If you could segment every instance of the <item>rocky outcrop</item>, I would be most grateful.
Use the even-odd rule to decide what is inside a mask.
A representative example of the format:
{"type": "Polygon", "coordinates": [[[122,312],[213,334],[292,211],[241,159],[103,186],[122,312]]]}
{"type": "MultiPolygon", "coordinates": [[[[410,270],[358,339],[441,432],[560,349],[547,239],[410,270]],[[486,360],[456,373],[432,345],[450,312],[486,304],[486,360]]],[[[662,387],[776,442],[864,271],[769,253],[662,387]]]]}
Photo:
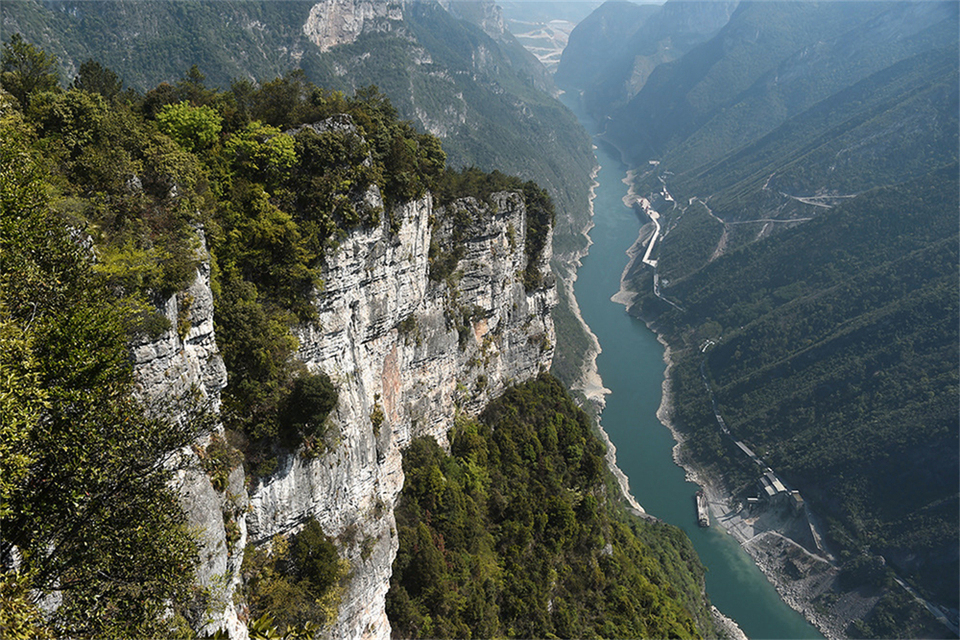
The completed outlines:
{"type": "Polygon", "coordinates": [[[323,290],[316,294],[317,321],[298,329],[299,357],[312,371],[325,371],[338,385],[340,401],[331,420],[339,434],[331,451],[310,460],[296,453],[282,460],[280,470],[251,489],[248,525],[252,541],[262,544],[276,534],[294,533],[307,519],[316,518],[351,563],[350,578],[331,637],[388,637],[390,629],[384,606],[397,541],[393,509],[403,482],[401,451],[415,436],[430,435],[444,445],[458,412],[473,413],[513,381],[521,381],[550,367],[554,338],[550,310],[556,299],[555,287],[526,292],[520,276],[524,268],[525,209],[518,194],[496,194],[489,209],[470,199],[456,203],[459,216],[438,216],[449,221],[431,230],[432,204],[429,196],[397,210],[399,231],[392,233],[386,220],[379,228],[352,233],[327,260],[323,290]],[[453,219],[468,220],[460,231],[464,250],[455,270],[443,283],[429,280],[430,243],[446,248],[454,234],[453,219]]]}
{"type": "Polygon", "coordinates": [[[192,389],[198,391],[214,412],[219,411],[221,390],[226,386],[227,378],[226,369],[215,340],[213,296],[210,286],[210,265],[203,232],[197,231],[201,245],[200,259],[193,282],[187,289],[167,299],[159,310],[169,323],[169,329],[155,339],[144,339],[132,345],[132,354],[137,377],[143,393],[152,398],[182,398],[192,389]]]}
{"type": "MultiPolygon", "coordinates": [[[[200,533],[199,594],[191,624],[205,634],[225,627],[234,638],[247,636],[232,597],[241,579],[239,569],[247,540],[263,545],[275,536],[296,533],[306,521],[316,518],[351,565],[337,621],[326,633],[335,638],[390,637],[384,602],[398,545],[393,509],[403,484],[402,450],[415,436],[429,435],[445,446],[458,414],[473,415],[507,386],[549,369],[555,338],[550,312],[558,297],[550,275],[537,291],[524,289],[526,217],[520,194],[498,193],[488,206],[468,197],[436,212],[429,194],[394,211],[392,227],[387,215],[378,227],[351,233],[326,258],[322,288],[315,293],[316,321],[297,328],[298,356],[310,370],[327,372],[339,390],[339,403],[332,415],[326,452],[308,457],[301,452],[283,456],[274,475],[255,481],[248,494],[239,466],[217,490],[200,461],[211,439],[223,436],[220,426],[181,454],[176,480],[189,521],[200,533]],[[437,257],[456,251],[456,266],[441,282],[430,278],[431,245],[437,257]]],[[[227,375],[215,342],[209,260],[205,253],[190,288],[168,299],[159,309],[172,325],[160,338],[133,344],[133,358],[145,398],[176,400],[195,392],[212,410],[218,410],[227,375]]],[[[372,206],[384,205],[375,188],[367,195],[372,206]]],[[[550,259],[548,247],[537,266],[545,273],[550,259]]]]}
{"type": "Polygon", "coordinates": [[[395,0],[385,2],[373,0],[323,0],[312,7],[308,17],[302,28],[304,35],[322,51],[326,51],[338,45],[353,43],[361,34],[371,31],[390,31],[395,24],[403,20],[403,2],[395,0]]]}
{"type": "MultiPolygon", "coordinates": [[[[187,419],[183,407],[193,405],[191,398],[197,399],[200,405],[215,413],[219,411],[221,390],[227,385],[226,369],[215,340],[213,296],[210,284],[211,269],[202,230],[197,232],[201,243],[200,259],[193,282],[188,288],[164,301],[159,310],[171,327],[156,339],[145,339],[131,345],[133,361],[141,395],[154,407],[166,412],[173,421],[187,419]]],[[[215,489],[199,458],[212,437],[222,437],[222,426],[218,426],[213,433],[206,434],[177,458],[175,482],[190,527],[199,532],[199,562],[196,579],[200,596],[194,604],[195,619],[189,621],[202,633],[212,633],[221,628],[227,629],[233,638],[246,638],[246,628],[239,620],[231,597],[240,580],[239,569],[246,538],[246,525],[242,515],[248,503],[242,467],[232,470],[222,492],[215,489]]]]}

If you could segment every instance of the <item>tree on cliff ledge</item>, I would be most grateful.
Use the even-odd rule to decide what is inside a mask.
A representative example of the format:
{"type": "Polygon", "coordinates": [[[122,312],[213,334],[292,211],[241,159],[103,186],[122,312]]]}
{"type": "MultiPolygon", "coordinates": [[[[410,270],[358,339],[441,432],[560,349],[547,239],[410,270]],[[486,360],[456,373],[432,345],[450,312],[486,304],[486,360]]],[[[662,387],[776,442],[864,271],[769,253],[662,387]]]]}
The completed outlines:
{"type": "Polygon", "coordinates": [[[73,637],[154,637],[169,633],[169,602],[186,602],[196,556],[195,545],[171,482],[173,455],[210,424],[199,407],[178,423],[165,418],[165,407],[145,407],[134,395],[134,378],[127,347],[131,332],[145,330],[143,310],[105,285],[79,235],[69,229],[48,195],[54,190],[30,147],[31,133],[8,96],[0,95],[0,244],[0,481],[0,634],[5,638],[45,637],[52,634],[73,637]]]}

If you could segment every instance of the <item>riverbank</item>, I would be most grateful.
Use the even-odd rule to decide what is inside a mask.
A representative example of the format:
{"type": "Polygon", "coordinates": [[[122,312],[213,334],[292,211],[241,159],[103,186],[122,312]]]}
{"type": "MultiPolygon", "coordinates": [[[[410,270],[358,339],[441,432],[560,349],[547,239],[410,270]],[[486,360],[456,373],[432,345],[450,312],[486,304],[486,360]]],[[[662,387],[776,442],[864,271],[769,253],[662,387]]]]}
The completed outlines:
{"type": "MultiPolygon", "coordinates": [[[[754,562],[787,605],[802,615],[830,640],[846,637],[848,621],[862,616],[876,604],[879,593],[856,592],[845,594],[838,600],[831,595],[838,590],[839,568],[829,559],[818,554],[805,515],[795,515],[788,510],[768,509],[750,509],[740,503],[720,478],[712,477],[683,455],[684,435],[673,421],[675,398],[672,387],[672,378],[675,366],[675,351],[650,321],[642,319],[663,347],[664,372],[661,400],[656,417],[670,432],[674,440],[673,461],[684,470],[687,480],[699,486],[704,493],[712,520],[724,531],[732,536],[754,562]]],[[[645,239],[649,240],[651,234],[642,228],[637,240],[628,252],[630,261],[621,278],[620,289],[611,299],[624,305],[629,313],[640,293],[630,286],[639,256],[643,255],[645,239]]]]}
{"type": "Polygon", "coordinates": [[[577,271],[582,265],[582,259],[587,256],[593,243],[590,233],[594,226],[594,204],[598,183],[596,179],[601,167],[598,163],[593,169],[590,175],[591,184],[588,201],[589,221],[580,233],[585,240],[584,249],[572,255],[568,263],[570,267],[568,277],[563,281],[569,295],[570,307],[574,316],[581,325],[590,342],[581,365],[579,378],[573,387],[573,391],[579,391],[595,408],[594,415],[599,415],[603,408],[606,395],[611,392],[604,387],[595,361],[601,352],[601,348],[598,339],[584,320],[574,292],[574,285],[577,280],[577,271]]]}
{"type": "MultiPolygon", "coordinates": [[[[715,606],[734,619],[743,632],[754,638],[823,638],[802,617],[786,605],[752,559],[731,537],[723,534],[721,528],[698,528],[692,501],[697,487],[684,479],[685,471],[672,459],[677,442],[656,416],[663,400],[664,371],[662,342],[642,323],[626,314],[620,304],[611,304],[611,296],[620,291],[620,279],[624,274],[624,252],[637,253],[638,229],[647,221],[635,207],[624,208],[623,197],[631,185],[622,183],[626,169],[618,160],[615,148],[600,143],[596,156],[603,168],[596,178],[594,213],[590,252],[577,274],[576,293],[584,318],[604,348],[596,361],[605,388],[610,388],[603,410],[603,429],[619,448],[617,463],[628,477],[633,492],[650,514],[685,531],[707,571],[704,575],[706,590],[715,606]]],[[[578,361],[567,368],[577,372],[582,362],[578,361]]],[[[593,124],[581,114],[581,120],[589,129],[593,124]]],[[[647,266],[636,261],[636,270],[645,270],[647,266]]],[[[576,357],[580,360],[585,349],[581,346],[576,357]]]]}
{"type": "Polygon", "coordinates": [[[593,169],[590,175],[591,185],[589,193],[589,221],[580,232],[585,240],[584,248],[577,252],[565,255],[566,276],[560,279],[566,291],[571,313],[579,323],[589,342],[581,364],[578,380],[572,385],[572,391],[582,394],[588,404],[587,411],[594,417],[598,433],[606,448],[605,458],[609,469],[618,483],[622,496],[636,516],[649,517],[643,508],[630,491],[628,478],[617,464],[617,449],[602,426],[600,418],[605,404],[605,397],[611,391],[604,387],[596,362],[602,350],[598,339],[583,318],[574,290],[574,285],[577,280],[577,271],[582,265],[582,259],[588,255],[593,242],[589,235],[594,226],[594,204],[598,183],[596,179],[601,167],[598,163],[593,169]]]}
{"type": "MultiPolygon", "coordinates": [[[[712,517],[716,520],[719,516],[712,505],[722,494],[720,489],[713,483],[705,481],[690,464],[686,464],[681,458],[683,436],[672,421],[674,398],[671,381],[672,370],[675,365],[673,358],[673,350],[661,334],[646,321],[646,324],[663,348],[663,361],[666,366],[661,384],[661,398],[656,414],[657,419],[669,430],[675,443],[672,452],[674,462],[684,470],[687,480],[696,484],[703,488],[712,517]]],[[[637,239],[626,252],[628,260],[621,274],[619,290],[611,297],[611,301],[623,305],[628,312],[640,293],[630,288],[629,283],[636,269],[641,264],[646,251],[646,244],[654,238],[656,233],[653,222],[649,222],[640,227],[637,239]]],[[[747,640],[747,636],[733,619],[724,615],[716,606],[711,606],[714,622],[723,637],[735,640],[747,640]]],[[[623,204],[636,211],[635,206],[643,202],[643,198],[634,191],[634,172],[628,171],[623,183],[628,185],[628,193],[623,199],[623,204]]]]}

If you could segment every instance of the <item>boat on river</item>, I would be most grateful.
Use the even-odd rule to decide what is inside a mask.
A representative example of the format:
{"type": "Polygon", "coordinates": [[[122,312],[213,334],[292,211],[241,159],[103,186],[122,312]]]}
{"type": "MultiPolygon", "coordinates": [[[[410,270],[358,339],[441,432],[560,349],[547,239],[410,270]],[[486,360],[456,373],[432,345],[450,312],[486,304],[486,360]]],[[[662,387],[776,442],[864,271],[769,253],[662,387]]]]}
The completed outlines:
{"type": "Polygon", "coordinates": [[[699,526],[705,528],[710,526],[709,519],[709,514],[706,497],[703,490],[699,490],[696,494],[695,498],[698,522],[699,526]]]}

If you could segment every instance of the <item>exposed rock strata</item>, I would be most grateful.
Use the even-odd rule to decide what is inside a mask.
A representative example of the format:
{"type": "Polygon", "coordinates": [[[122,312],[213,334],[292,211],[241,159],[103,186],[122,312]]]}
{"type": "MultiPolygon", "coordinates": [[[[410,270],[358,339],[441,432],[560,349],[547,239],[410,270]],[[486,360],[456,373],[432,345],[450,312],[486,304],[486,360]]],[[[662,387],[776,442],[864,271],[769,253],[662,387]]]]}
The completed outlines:
{"type": "Polygon", "coordinates": [[[454,205],[473,212],[456,275],[444,283],[432,282],[428,276],[431,240],[443,247],[453,232],[450,223],[431,232],[431,198],[410,203],[397,212],[400,231],[391,234],[386,221],[379,228],[350,234],[329,258],[324,274],[324,289],[316,296],[317,322],[299,328],[299,356],[312,371],[325,371],[337,384],[341,398],[332,418],[340,437],[333,451],[312,460],[296,454],[282,459],[279,471],[251,489],[250,534],[255,543],[295,531],[308,519],[315,516],[328,534],[338,539],[342,555],[350,560],[351,575],[331,637],[389,637],[390,628],[383,608],[397,542],[393,509],[403,482],[401,451],[414,437],[427,434],[444,444],[458,412],[474,413],[511,382],[524,380],[549,367],[555,343],[550,311],[557,298],[553,286],[527,293],[520,277],[524,267],[525,212],[518,194],[496,194],[492,213],[469,199],[454,205]]]}
{"type": "MultiPolygon", "coordinates": [[[[430,195],[402,207],[393,215],[400,227],[392,232],[386,215],[380,227],[350,233],[327,258],[322,289],[316,293],[317,321],[297,328],[298,356],[311,370],[327,372],[339,388],[339,403],[330,420],[335,437],[328,452],[312,459],[296,453],[281,458],[278,472],[254,484],[248,497],[240,468],[232,473],[225,491],[216,492],[193,450],[182,452],[187,463],[176,477],[190,524],[202,532],[198,581],[210,598],[201,618],[192,622],[206,633],[225,626],[234,638],[247,635],[233,602],[248,531],[251,541],[262,545],[274,536],[295,533],[309,518],[316,518],[350,562],[351,571],[336,624],[328,631],[331,638],[390,637],[384,602],[397,546],[393,509],[403,483],[401,450],[415,437],[428,434],[444,445],[458,413],[474,414],[511,383],[524,380],[550,368],[555,338],[550,312],[558,297],[551,275],[542,288],[529,292],[524,287],[526,220],[522,198],[516,193],[499,193],[490,207],[468,198],[450,205],[450,215],[435,213],[430,195]],[[462,255],[453,273],[440,283],[429,278],[431,243],[442,253],[454,251],[459,242],[462,255]],[[226,530],[234,517],[240,536],[230,543],[226,530]]],[[[133,358],[146,398],[180,398],[194,390],[216,411],[227,376],[215,342],[209,260],[202,261],[192,286],[161,305],[172,327],[156,340],[133,344],[133,358]]],[[[546,273],[550,244],[537,265],[546,273]]],[[[374,189],[368,197],[383,205],[374,189]]],[[[197,443],[197,450],[207,443],[209,435],[197,443]]]]}
{"type": "MultiPolygon", "coordinates": [[[[134,367],[142,395],[149,401],[171,412],[171,419],[180,420],[186,416],[176,410],[180,401],[196,393],[201,403],[214,412],[219,411],[221,391],[227,384],[226,369],[215,340],[213,296],[210,284],[210,265],[201,230],[201,259],[192,284],[185,290],[167,299],[159,310],[170,323],[170,328],[156,339],[138,342],[132,345],[134,367]]],[[[198,457],[193,448],[182,451],[175,482],[190,526],[199,532],[200,560],[197,570],[197,585],[208,594],[197,619],[192,621],[203,633],[212,633],[222,627],[229,630],[232,638],[246,638],[246,629],[240,622],[232,601],[232,594],[239,583],[239,569],[246,538],[246,523],[241,515],[248,502],[242,469],[238,467],[230,474],[226,489],[222,493],[215,490],[208,475],[201,468],[198,457]],[[240,538],[231,543],[227,540],[226,519],[234,521],[240,538]]],[[[207,434],[195,445],[199,448],[205,446],[211,434],[207,434]]]]}
{"type": "Polygon", "coordinates": [[[203,245],[201,262],[198,266],[194,280],[186,290],[167,299],[159,310],[171,325],[158,339],[141,341],[132,345],[134,365],[139,383],[144,393],[151,398],[181,398],[192,388],[196,388],[209,403],[213,411],[219,411],[221,390],[226,386],[226,369],[215,342],[213,296],[210,286],[210,267],[205,248],[203,233],[198,232],[203,245]]]}
{"type": "Polygon", "coordinates": [[[390,31],[394,24],[402,21],[403,2],[394,0],[385,2],[372,0],[323,0],[312,7],[308,17],[302,28],[304,35],[324,52],[336,46],[353,43],[361,34],[371,31],[390,31]]]}

